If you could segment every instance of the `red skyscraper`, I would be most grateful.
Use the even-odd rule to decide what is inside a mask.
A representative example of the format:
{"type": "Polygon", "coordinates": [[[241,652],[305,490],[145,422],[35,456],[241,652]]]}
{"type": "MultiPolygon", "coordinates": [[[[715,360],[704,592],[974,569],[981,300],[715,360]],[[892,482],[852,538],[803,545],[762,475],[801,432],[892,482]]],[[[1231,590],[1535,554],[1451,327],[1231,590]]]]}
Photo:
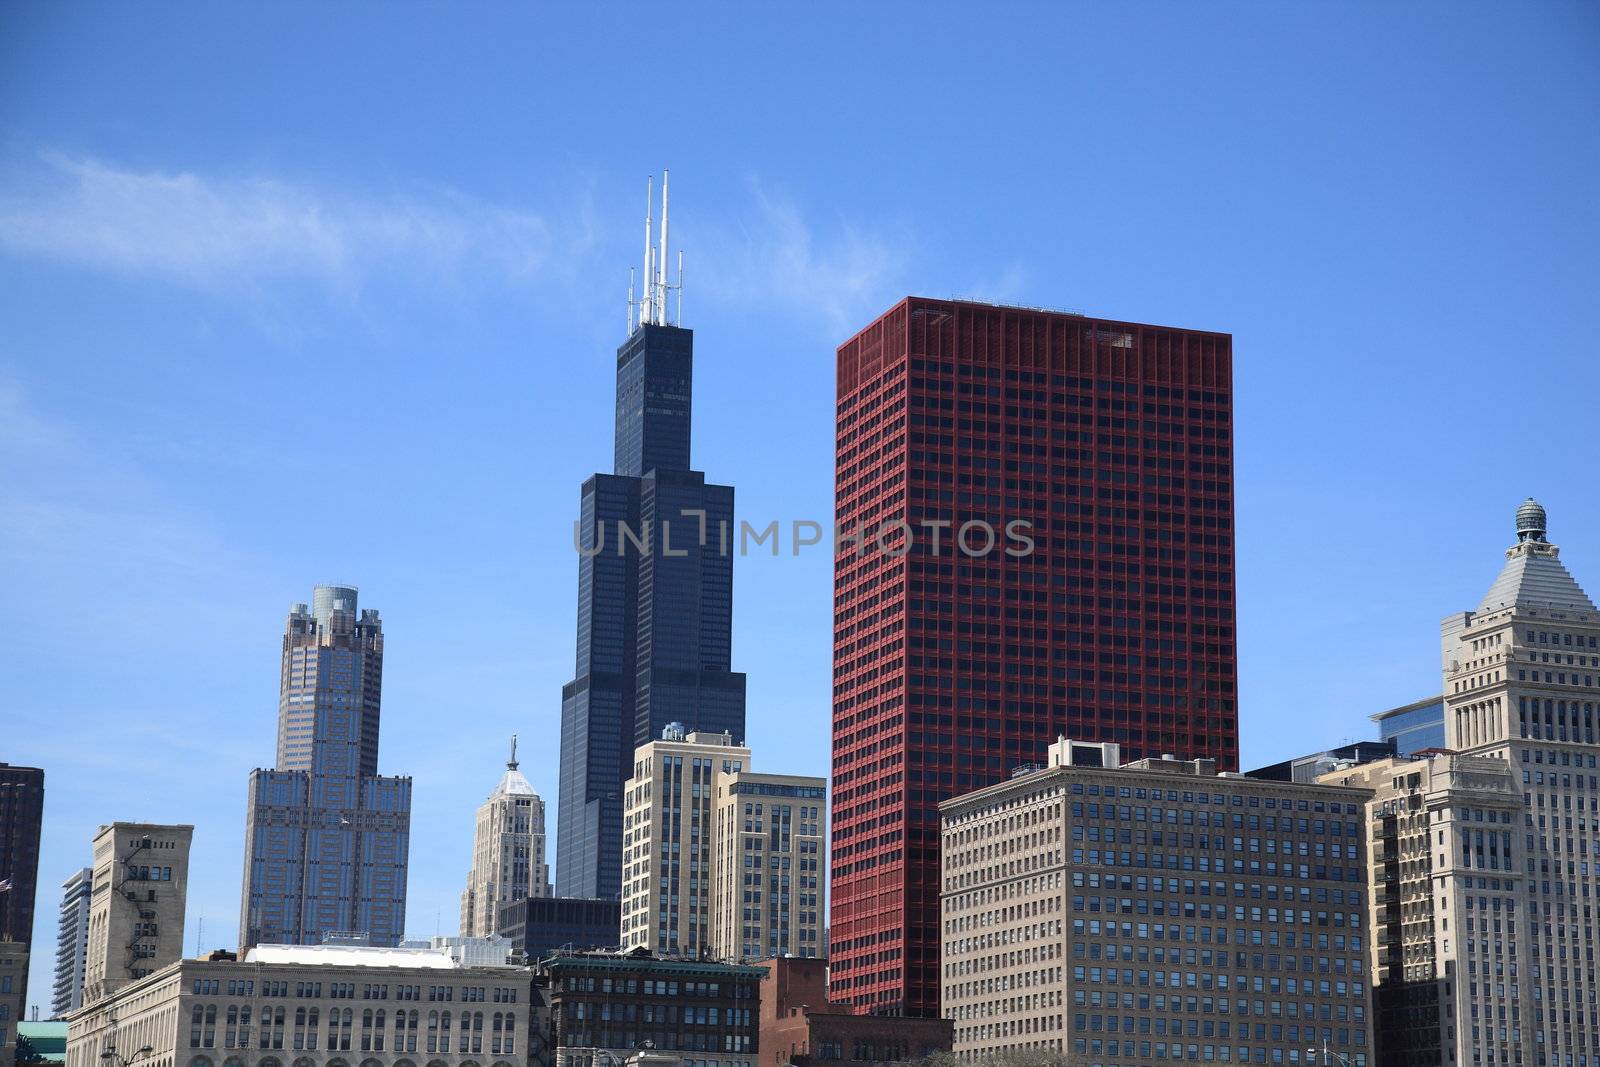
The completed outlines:
{"type": "Polygon", "coordinates": [[[1223,770],[1238,767],[1234,598],[1231,352],[1230,335],[1091,319],[1067,313],[910,297],[838,349],[836,513],[843,534],[836,551],[830,955],[833,998],[879,1014],[934,1015],[940,1007],[938,801],[1002,780],[1020,765],[1039,762],[1056,736],[1121,743],[1125,760],[1166,753],[1216,759],[1223,770]]]}

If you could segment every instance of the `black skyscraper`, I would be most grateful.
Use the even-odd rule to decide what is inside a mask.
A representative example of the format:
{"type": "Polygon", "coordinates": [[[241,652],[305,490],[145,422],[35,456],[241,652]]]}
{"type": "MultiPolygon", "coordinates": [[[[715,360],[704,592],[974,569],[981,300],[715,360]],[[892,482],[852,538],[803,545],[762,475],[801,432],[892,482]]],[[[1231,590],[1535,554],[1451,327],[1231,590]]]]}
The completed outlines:
{"type": "MultiPolygon", "coordinates": [[[[642,302],[641,322],[618,351],[614,474],[596,474],[583,485],[578,536],[580,551],[576,676],[563,690],[556,894],[561,897],[617,898],[621,891],[622,785],[631,776],[633,748],[659,736],[667,723],[681,722],[693,729],[730,733],[742,741],[745,728],[745,675],[731,671],[732,556],[736,537],[733,487],[707,483],[703,474],[690,469],[692,331],[665,323],[665,284],[652,282],[654,297],[642,302]]],[[[665,277],[647,266],[646,278],[665,277]]]]}

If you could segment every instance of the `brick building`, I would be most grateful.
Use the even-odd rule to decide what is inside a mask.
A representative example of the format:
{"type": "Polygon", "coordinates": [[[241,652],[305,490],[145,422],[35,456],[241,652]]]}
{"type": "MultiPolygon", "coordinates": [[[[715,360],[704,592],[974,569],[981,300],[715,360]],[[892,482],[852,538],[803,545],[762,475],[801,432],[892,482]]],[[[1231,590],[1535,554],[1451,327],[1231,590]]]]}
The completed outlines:
{"type": "Polygon", "coordinates": [[[947,1019],[855,1015],[849,1006],[828,1001],[826,959],[782,957],[763,962],[765,973],[761,980],[760,1067],[805,1067],[811,1063],[844,1066],[912,1061],[952,1049],[953,1024],[947,1019]]]}

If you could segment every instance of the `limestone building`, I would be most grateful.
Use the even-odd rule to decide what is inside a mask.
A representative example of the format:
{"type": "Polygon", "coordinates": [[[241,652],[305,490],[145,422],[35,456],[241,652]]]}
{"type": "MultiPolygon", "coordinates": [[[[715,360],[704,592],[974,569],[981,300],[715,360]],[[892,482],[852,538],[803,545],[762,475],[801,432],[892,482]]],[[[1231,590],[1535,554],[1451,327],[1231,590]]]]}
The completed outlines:
{"type": "Polygon", "coordinates": [[[750,767],[751,750],[734,743],[730,734],[687,732],[675,722],[664,729],[662,738],[640,746],[634,754],[633,772],[624,789],[622,948],[644,948],[662,957],[697,957],[712,947],[713,842],[715,835],[715,790],[718,773],[734,774],[750,767]]]}
{"type": "Polygon", "coordinates": [[[92,1003],[180,958],[185,920],[187,873],[193,826],[120,822],[100,827],[93,843],[93,866],[82,1001],[92,1003]]]}
{"type": "Polygon", "coordinates": [[[954,1052],[975,1063],[1005,1053],[1063,1053],[1074,1064],[1143,1064],[1177,1059],[1233,1063],[1305,1063],[1305,1049],[1326,1047],[1356,1067],[1370,1065],[1373,1043],[1366,937],[1365,790],[1217,773],[1215,760],[1146,759],[1120,766],[1119,746],[1060,740],[1050,748],[1048,768],[1019,770],[1011,779],[941,803],[941,1014],[954,1022],[954,1052]]]}
{"type": "Polygon", "coordinates": [[[241,962],[230,953],[215,953],[210,959],[173,962],[70,1015],[67,1067],[107,1067],[107,1049],[144,1067],[417,1067],[521,1067],[535,1062],[533,1005],[526,972],[513,967],[460,967],[445,953],[431,950],[334,945],[305,946],[267,945],[253,947],[241,962]]]}
{"type": "Polygon", "coordinates": [[[1322,782],[1371,789],[1368,806],[1371,951],[1380,1064],[1396,1067],[1470,1063],[1516,1063],[1531,1034],[1525,960],[1519,955],[1529,932],[1517,913],[1526,878],[1522,821],[1525,808],[1521,784],[1505,759],[1438,752],[1417,759],[1389,758],[1325,775],[1322,782]]]}
{"type": "Polygon", "coordinates": [[[516,754],[516,739],[513,735],[510,759],[497,785],[477,812],[472,865],[461,899],[460,936],[481,938],[497,936],[500,908],[533,897],[551,896],[550,876],[546,860],[545,810],[543,801],[520,772],[516,754]]]}
{"type": "Polygon", "coordinates": [[[714,836],[712,846],[712,951],[719,959],[755,961],[779,956],[814,957],[822,955],[823,877],[825,778],[719,771],[715,779],[714,836]]]}

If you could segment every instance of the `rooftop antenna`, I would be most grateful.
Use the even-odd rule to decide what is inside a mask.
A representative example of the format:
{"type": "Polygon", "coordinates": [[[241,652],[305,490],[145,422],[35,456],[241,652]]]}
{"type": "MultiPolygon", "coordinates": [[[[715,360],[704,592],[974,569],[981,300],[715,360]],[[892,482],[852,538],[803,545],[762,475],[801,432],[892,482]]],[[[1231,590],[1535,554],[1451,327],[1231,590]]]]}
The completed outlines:
{"type": "Polygon", "coordinates": [[[642,283],[639,295],[637,325],[641,326],[652,320],[651,308],[653,285],[652,261],[653,175],[647,179],[647,196],[646,213],[644,221],[644,243],[641,279],[642,283]]]}
{"type": "Polygon", "coordinates": [[[654,321],[659,325],[666,323],[666,300],[669,280],[668,271],[668,194],[669,170],[663,169],[663,188],[662,217],[660,231],[660,252],[657,264],[658,282],[654,321]]]}
{"type": "Polygon", "coordinates": [[[627,301],[627,323],[626,332],[630,336],[634,329],[635,289],[635,269],[630,267],[630,272],[627,301]]]}
{"type": "Polygon", "coordinates": [[[511,739],[511,755],[507,765],[509,770],[516,770],[519,765],[516,758],[517,740],[517,734],[513,733],[511,739]]]}
{"type": "Polygon", "coordinates": [[[630,270],[627,324],[630,333],[644,325],[680,325],[682,316],[683,252],[678,250],[678,280],[673,284],[669,271],[669,171],[664,170],[662,208],[659,239],[654,238],[654,175],[647,177],[647,192],[642,269],[636,289],[634,272],[630,270]],[[677,290],[677,315],[669,319],[668,297],[673,290],[677,290]]]}

